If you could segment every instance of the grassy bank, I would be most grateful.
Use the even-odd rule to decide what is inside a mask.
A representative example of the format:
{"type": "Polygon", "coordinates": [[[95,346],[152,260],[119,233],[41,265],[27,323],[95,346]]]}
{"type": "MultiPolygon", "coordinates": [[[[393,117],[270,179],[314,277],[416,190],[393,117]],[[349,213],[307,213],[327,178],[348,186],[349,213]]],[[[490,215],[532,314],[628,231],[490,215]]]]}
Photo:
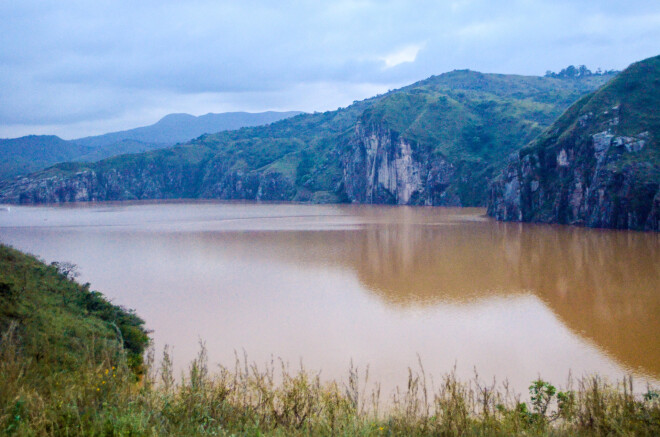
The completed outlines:
{"type": "Polygon", "coordinates": [[[613,385],[595,377],[579,380],[562,392],[545,381],[531,382],[529,402],[520,402],[521,395],[477,380],[460,382],[450,372],[432,390],[422,369],[410,373],[407,386],[386,401],[388,407],[382,410],[379,392],[365,390],[364,375],[350,368],[345,382],[322,382],[316,374],[275,364],[262,369],[241,359],[232,366],[209,370],[204,346],[185,374],[175,377],[167,349],[156,364],[151,351],[141,360],[149,339],[138,316],[106,301],[101,295],[72,280],[73,274],[70,264],[49,265],[9,248],[0,246],[0,325],[3,333],[0,345],[0,432],[9,435],[399,435],[660,435],[660,400],[657,392],[633,393],[630,379],[613,385]]]}

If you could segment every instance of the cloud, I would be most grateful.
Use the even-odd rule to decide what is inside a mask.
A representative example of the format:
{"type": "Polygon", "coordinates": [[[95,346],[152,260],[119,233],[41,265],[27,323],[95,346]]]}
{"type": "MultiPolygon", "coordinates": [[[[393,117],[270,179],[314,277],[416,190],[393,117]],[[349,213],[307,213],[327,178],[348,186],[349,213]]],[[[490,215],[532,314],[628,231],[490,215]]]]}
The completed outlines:
{"type": "Polygon", "coordinates": [[[409,45],[404,47],[381,58],[381,59],[385,64],[385,68],[391,68],[404,63],[410,63],[415,61],[419,52],[422,48],[422,45],[409,45]]]}
{"type": "Polygon", "coordinates": [[[55,116],[48,113],[56,108],[54,103],[46,104],[28,117],[14,118],[11,110],[4,115],[0,107],[0,117],[9,117],[11,123],[0,124],[0,138],[33,134],[54,134],[66,139],[71,139],[153,124],[166,114],[182,112],[199,115],[240,110],[249,112],[274,111],[286,111],[292,108],[308,112],[333,110],[345,106],[354,100],[365,99],[387,91],[389,86],[380,84],[341,82],[327,82],[303,83],[288,88],[265,91],[218,92],[185,93],[157,90],[143,90],[130,92],[114,89],[95,89],[90,102],[83,101],[74,93],[68,93],[65,86],[56,98],[60,106],[55,116]],[[103,112],[95,111],[93,101],[98,99],[105,102],[103,112]],[[68,114],[66,119],[62,119],[64,113],[68,114]]]}
{"type": "Polygon", "coordinates": [[[363,91],[393,88],[453,69],[466,68],[487,72],[537,74],[575,64],[618,70],[637,60],[657,54],[660,37],[660,2],[648,0],[615,1],[519,0],[504,3],[485,0],[415,1],[400,0],[315,2],[285,0],[275,3],[256,0],[234,1],[114,0],[82,1],[25,0],[0,4],[0,136],[14,136],[49,129],[70,137],[102,132],[110,126],[135,127],[159,111],[203,113],[208,110],[256,110],[279,109],[319,110],[346,105],[364,96],[363,91]]]}

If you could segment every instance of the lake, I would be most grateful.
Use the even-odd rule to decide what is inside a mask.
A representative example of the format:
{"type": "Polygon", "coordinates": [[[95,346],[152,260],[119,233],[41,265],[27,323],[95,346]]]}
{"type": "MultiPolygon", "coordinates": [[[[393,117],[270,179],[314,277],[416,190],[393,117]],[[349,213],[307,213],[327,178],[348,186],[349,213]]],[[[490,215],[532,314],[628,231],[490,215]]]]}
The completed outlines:
{"type": "Polygon", "coordinates": [[[641,384],[660,380],[660,234],[498,222],[486,217],[484,209],[380,206],[226,203],[209,201],[94,203],[57,206],[16,206],[0,211],[0,241],[49,261],[71,261],[79,266],[80,282],[88,282],[116,303],[136,310],[152,331],[157,351],[170,344],[178,368],[183,370],[199,350],[199,340],[205,341],[210,362],[233,366],[237,354],[261,365],[275,359],[321,373],[321,378],[346,380],[351,362],[362,371],[369,365],[370,381],[380,381],[385,395],[406,382],[408,368],[418,369],[420,360],[427,375],[438,377],[455,368],[459,377],[469,380],[477,369],[481,380],[507,380],[521,393],[538,375],[563,387],[570,372],[577,377],[597,372],[615,381],[630,372],[641,384]]]}

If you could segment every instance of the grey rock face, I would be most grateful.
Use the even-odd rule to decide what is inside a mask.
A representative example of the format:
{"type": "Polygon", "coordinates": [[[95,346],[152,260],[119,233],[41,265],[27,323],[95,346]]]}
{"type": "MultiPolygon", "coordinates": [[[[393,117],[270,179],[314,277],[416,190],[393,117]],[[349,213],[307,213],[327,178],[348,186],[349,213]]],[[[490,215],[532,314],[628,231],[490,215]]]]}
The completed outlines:
{"type": "Polygon", "coordinates": [[[296,192],[293,182],[280,173],[271,171],[245,171],[233,169],[227,169],[225,163],[214,161],[204,166],[204,175],[196,197],[238,200],[276,200],[281,201],[292,200],[296,192]]]}
{"type": "Polygon", "coordinates": [[[414,151],[415,145],[401,137],[383,125],[367,126],[358,123],[355,128],[354,136],[349,145],[351,150],[342,158],[344,171],[343,183],[347,196],[352,202],[367,203],[434,205],[445,205],[460,206],[460,198],[447,192],[447,187],[453,182],[455,175],[454,167],[451,163],[440,157],[432,159],[414,151]]]}
{"type": "MultiPolygon", "coordinates": [[[[579,131],[570,136],[512,156],[505,169],[489,188],[488,214],[499,220],[512,221],[531,221],[623,229],[650,230],[660,231],[660,181],[652,164],[633,159],[652,139],[647,131],[633,136],[618,136],[608,130],[589,135],[579,131]]],[[[579,130],[587,130],[592,126],[591,121],[583,116],[578,120],[579,130]]]]}
{"type": "MultiPolygon", "coordinates": [[[[520,185],[521,173],[521,162],[519,156],[516,154],[510,157],[505,168],[502,173],[501,177],[492,183],[489,188],[489,197],[488,214],[499,220],[510,221],[522,221],[523,219],[521,208],[521,189],[520,185]]],[[[538,181],[533,185],[534,191],[538,190],[539,185],[538,181]]],[[[530,189],[533,187],[530,183],[530,189]]]]}
{"type": "Polygon", "coordinates": [[[337,180],[330,181],[335,190],[321,191],[319,196],[314,192],[313,179],[301,181],[297,186],[294,175],[280,172],[268,167],[257,170],[244,170],[238,165],[213,156],[207,156],[197,164],[178,164],[175,159],[160,164],[140,162],[124,166],[119,170],[114,168],[87,170],[72,174],[59,173],[51,177],[28,177],[0,186],[0,201],[16,203],[51,203],[56,202],[182,198],[205,198],[284,201],[297,200],[317,202],[346,200],[358,203],[459,206],[464,205],[462,192],[472,205],[485,203],[483,196],[485,181],[477,178],[472,172],[475,166],[460,167],[441,156],[421,151],[417,144],[406,139],[383,124],[368,126],[358,123],[343,152],[331,158],[338,163],[337,180]]]}
{"type": "Polygon", "coordinates": [[[605,157],[614,137],[607,131],[605,131],[600,133],[592,135],[594,151],[594,155],[599,163],[602,162],[605,157]]]}
{"type": "Polygon", "coordinates": [[[114,168],[100,171],[89,170],[67,175],[59,175],[46,178],[36,178],[26,177],[0,187],[0,202],[29,204],[34,203],[55,203],[79,201],[134,200],[145,199],[200,198],[267,200],[292,200],[296,192],[293,182],[280,173],[267,171],[261,172],[220,171],[211,164],[183,167],[178,166],[168,167],[151,165],[143,166],[138,165],[118,170],[114,168]]]}
{"type": "Polygon", "coordinates": [[[655,196],[654,195],[652,206],[645,225],[645,229],[654,230],[660,230],[660,191],[659,189],[655,196]]]}

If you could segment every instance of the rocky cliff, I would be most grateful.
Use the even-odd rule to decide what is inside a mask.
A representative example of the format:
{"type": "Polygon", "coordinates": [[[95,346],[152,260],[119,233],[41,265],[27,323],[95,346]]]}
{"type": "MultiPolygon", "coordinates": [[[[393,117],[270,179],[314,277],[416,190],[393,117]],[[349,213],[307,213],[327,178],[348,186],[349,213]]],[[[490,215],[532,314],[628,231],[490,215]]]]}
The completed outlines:
{"type": "Polygon", "coordinates": [[[343,158],[343,179],[346,196],[354,202],[363,203],[432,205],[460,206],[461,202],[459,196],[446,190],[454,182],[455,170],[453,164],[440,156],[430,159],[428,155],[420,156],[412,151],[418,147],[383,124],[368,126],[358,123],[348,151],[343,158]]]}
{"type": "Polygon", "coordinates": [[[583,98],[574,105],[542,135],[528,146],[511,156],[504,170],[490,186],[488,213],[499,220],[522,221],[569,224],[620,229],[660,230],[660,113],[660,57],[654,57],[632,65],[609,83],[594,93],[583,98]]]}
{"type": "Polygon", "coordinates": [[[300,115],[268,125],[202,136],[185,145],[137,154],[119,156],[92,163],[74,163],[60,164],[30,176],[0,183],[0,202],[31,203],[107,200],[198,198],[378,203],[428,205],[481,206],[486,205],[488,181],[502,166],[506,157],[538,135],[574,101],[609,78],[605,76],[562,78],[486,74],[470,71],[454,71],[333,111],[300,115]]]}
{"type": "Polygon", "coordinates": [[[150,164],[127,166],[116,168],[85,168],[64,173],[57,173],[38,178],[26,177],[16,180],[9,189],[0,189],[0,196],[5,203],[54,203],[88,201],[135,200],[146,199],[201,198],[260,200],[292,200],[296,192],[293,182],[279,172],[269,171],[260,172],[233,170],[219,171],[207,162],[201,162],[191,165],[174,165],[150,164]]]}

